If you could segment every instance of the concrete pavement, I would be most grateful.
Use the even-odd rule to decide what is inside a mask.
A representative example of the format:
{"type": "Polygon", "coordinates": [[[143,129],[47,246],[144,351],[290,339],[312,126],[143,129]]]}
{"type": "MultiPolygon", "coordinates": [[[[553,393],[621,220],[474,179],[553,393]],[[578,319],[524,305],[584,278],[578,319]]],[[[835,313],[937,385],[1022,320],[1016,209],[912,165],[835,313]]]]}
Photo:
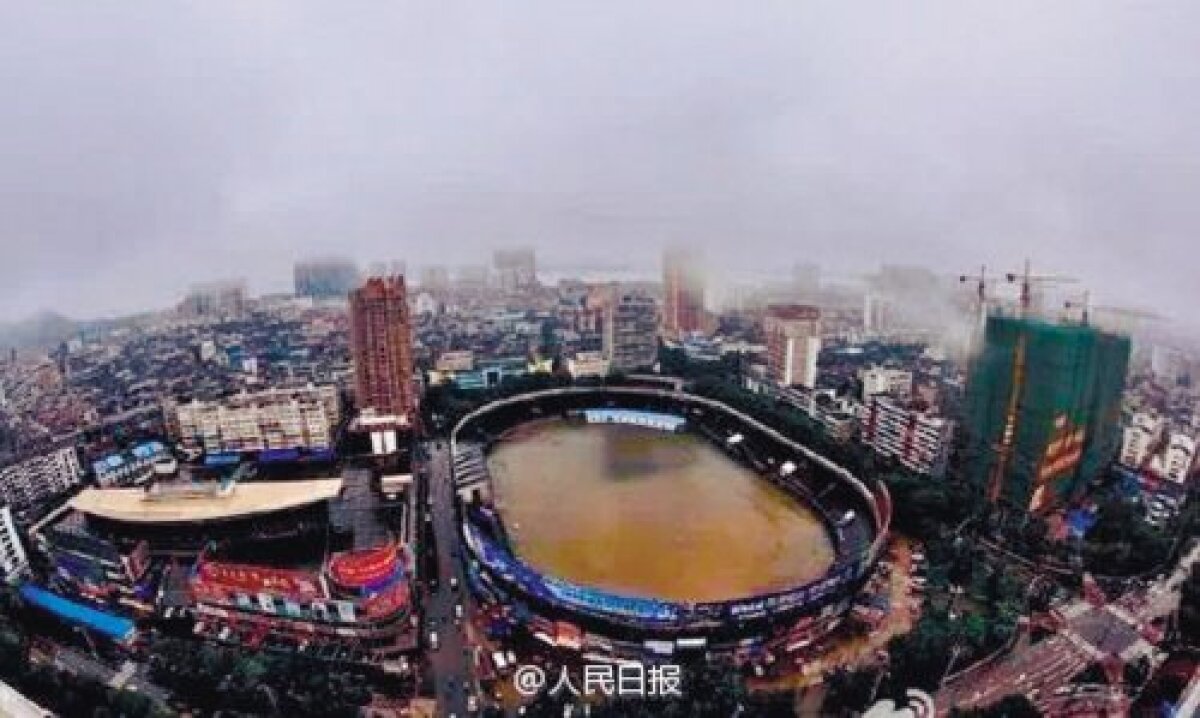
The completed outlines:
{"type": "Polygon", "coordinates": [[[425,605],[424,640],[433,672],[440,716],[468,716],[467,694],[474,694],[479,701],[478,687],[473,677],[470,646],[465,631],[465,619],[459,622],[455,617],[455,606],[461,604],[466,617],[470,596],[462,569],[460,538],[456,523],[448,442],[430,442],[427,446],[429,459],[427,463],[431,511],[438,557],[438,587],[428,595],[425,605]],[[431,633],[437,633],[438,647],[433,649],[430,638],[431,633]],[[457,589],[451,589],[452,579],[457,581],[457,589]]]}

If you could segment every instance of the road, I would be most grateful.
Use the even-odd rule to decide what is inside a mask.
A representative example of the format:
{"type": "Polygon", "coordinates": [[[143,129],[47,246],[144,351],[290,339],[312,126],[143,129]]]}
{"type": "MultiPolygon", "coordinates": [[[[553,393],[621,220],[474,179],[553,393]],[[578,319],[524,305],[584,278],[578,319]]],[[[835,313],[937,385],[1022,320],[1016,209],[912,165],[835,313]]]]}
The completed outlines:
{"type": "Polygon", "coordinates": [[[447,442],[432,442],[428,444],[429,496],[432,502],[432,516],[438,554],[438,587],[425,601],[424,637],[434,676],[440,716],[467,716],[467,691],[478,694],[471,670],[470,648],[465,631],[465,621],[456,621],[454,614],[456,604],[462,604],[465,613],[469,596],[462,570],[462,563],[455,557],[461,555],[460,538],[456,525],[449,450],[447,442]],[[430,631],[437,632],[439,645],[435,650],[429,645],[430,631]],[[457,578],[458,590],[451,589],[451,576],[457,578]]]}

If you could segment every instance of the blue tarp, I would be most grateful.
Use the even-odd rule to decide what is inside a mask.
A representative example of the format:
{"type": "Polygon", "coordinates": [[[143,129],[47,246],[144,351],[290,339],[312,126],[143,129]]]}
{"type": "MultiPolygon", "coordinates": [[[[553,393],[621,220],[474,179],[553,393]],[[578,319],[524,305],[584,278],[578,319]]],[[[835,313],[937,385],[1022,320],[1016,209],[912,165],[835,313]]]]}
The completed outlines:
{"type": "Polygon", "coordinates": [[[207,454],[204,459],[204,465],[209,467],[216,466],[229,466],[238,464],[240,461],[240,454],[233,452],[227,452],[223,453],[215,453],[207,454]]]}
{"type": "Polygon", "coordinates": [[[69,600],[31,584],[24,584],[19,591],[25,600],[58,616],[69,622],[79,624],[117,640],[126,640],[134,634],[134,624],[132,620],[103,612],[82,604],[69,600]]]}
{"type": "Polygon", "coordinates": [[[298,449],[267,449],[260,452],[257,459],[261,463],[270,463],[296,461],[300,458],[300,453],[298,449]]]}
{"type": "Polygon", "coordinates": [[[1086,509],[1077,509],[1068,512],[1066,519],[1072,535],[1079,537],[1083,537],[1094,526],[1098,519],[1095,511],[1086,509]]]}
{"type": "Polygon", "coordinates": [[[165,448],[160,442],[152,441],[137,445],[133,448],[132,453],[137,459],[148,459],[159,455],[165,452],[165,448]]]}
{"type": "Polygon", "coordinates": [[[334,450],[326,448],[327,449],[315,449],[310,452],[309,459],[313,461],[333,461],[335,458],[334,450]]]}

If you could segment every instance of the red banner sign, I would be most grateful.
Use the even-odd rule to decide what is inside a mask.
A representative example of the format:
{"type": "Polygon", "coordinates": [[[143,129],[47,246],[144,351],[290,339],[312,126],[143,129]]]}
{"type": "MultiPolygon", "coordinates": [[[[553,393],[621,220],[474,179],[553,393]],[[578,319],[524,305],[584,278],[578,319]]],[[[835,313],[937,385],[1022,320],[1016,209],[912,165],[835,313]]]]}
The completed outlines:
{"type": "Polygon", "coordinates": [[[275,594],[300,599],[319,597],[323,595],[316,576],[307,572],[214,562],[205,562],[199,565],[197,583],[217,584],[225,589],[253,595],[261,593],[275,594]]]}
{"type": "Polygon", "coordinates": [[[332,558],[329,565],[329,576],[340,585],[355,588],[379,583],[393,574],[396,569],[398,558],[398,551],[396,543],[389,543],[383,546],[365,550],[340,553],[332,558]]]}

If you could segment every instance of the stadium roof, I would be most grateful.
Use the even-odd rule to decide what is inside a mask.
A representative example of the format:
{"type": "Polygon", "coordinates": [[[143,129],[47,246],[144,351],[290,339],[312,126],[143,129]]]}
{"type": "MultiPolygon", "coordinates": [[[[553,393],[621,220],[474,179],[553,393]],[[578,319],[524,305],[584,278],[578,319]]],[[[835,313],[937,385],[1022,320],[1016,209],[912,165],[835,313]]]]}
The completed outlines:
{"type": "Polygon", "coordinates": [[[136,523],[178,523],[222,520],[283,511],[335,498],[342,490],[342,478],[296,481],[244,482],[235,484],[227,493],[183,493],[150,495],[144,488],[86,489],[68,503],[72,508],[86,514],[117,521],[136,523]]]}

